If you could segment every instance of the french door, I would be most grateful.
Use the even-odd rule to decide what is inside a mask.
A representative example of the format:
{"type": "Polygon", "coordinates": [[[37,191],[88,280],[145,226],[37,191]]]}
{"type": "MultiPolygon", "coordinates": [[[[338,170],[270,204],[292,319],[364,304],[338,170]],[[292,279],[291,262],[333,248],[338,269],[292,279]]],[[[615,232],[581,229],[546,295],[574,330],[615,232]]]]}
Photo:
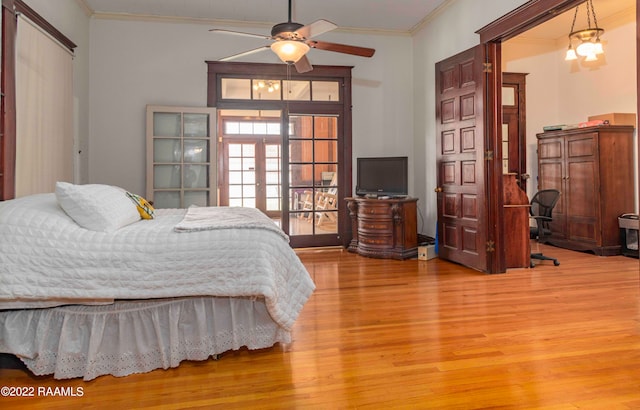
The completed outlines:
{"type": "Polygon", "coordinates": [[[346,154],[343,145],[341,130],[343,126],[340,114],[337,110],[325,109],[320,113],[306,110],[299,107],[297,113],[287,115],[277,111],[243,110],[219,110],[218,127],[218,171],[219,205],[253,207],[259,209],[277,222],[289,236],[291,245],[296,247],[336,245],[341,243],[339,232],[348,223],[343,201],[342,162],[346,154]]]}
{"type": "Polygon", "coordinates": [[[207,105],[217,109],[217,180],[218,204],[223,205],[256,207],[272,218],[289,237],[291,247],[346,246],[351,240],[351,225],[344,198],[352,195],[351,92],[351,67],[329,66],[315,66],[311,72],[299,73],[282,64],[269,64],[208,61],[207,105]]]}
{"type": "Polygon", "coordinates": [[[281,146],[280,137],[266,136],[242,137],[222,137],[224,182],[221,186],[221,206],[240,206],[257,208],[272,218],[279,218],[281,214],[282,191],[281,174],[281,146]]]}
{"type": "Polygon", "coordinates": [[[297,243],[317,242],[320,236],[324,236],[324,241],[335,241],[338,235],[338,228],[341,221],[340,211],[342,206],[339,193],[341,187],[339,146],[341,140],[339,130],[340,117],[335,114],[291,114],[288,118],[288,173],[289,188],[288,227],[289,234],[297,243]]]}

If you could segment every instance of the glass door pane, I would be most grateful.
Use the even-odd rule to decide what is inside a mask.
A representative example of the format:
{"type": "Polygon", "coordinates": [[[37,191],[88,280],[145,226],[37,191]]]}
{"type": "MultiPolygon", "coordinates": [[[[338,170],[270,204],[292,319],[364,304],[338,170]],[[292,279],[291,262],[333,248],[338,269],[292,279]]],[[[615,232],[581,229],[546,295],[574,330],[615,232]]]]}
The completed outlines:
{"type": "Polygon", "coordinates": [[[228,190],[228,206],[252,207],[256,207],[256,174],[255,169],[256,163],[256,159],[255,155],[256,147],[255,143],[228,143],[228,167],[229,179],[228,190]]]}
{"type": "Polygon", "coordinates": [[[282,194],[281,177],[281,144],[277,143],[278,144],[271,143],[273,144],[265,144],[265,169],[266,207],[267,211],[281,211],[282,194]]]}
{"type": "Polygon", "coordinates": [[[326,115],[291,115],[289,119],[289,158],[290,200],[289,231],[290,236],[305,235],[337,234],[339,201],[338,200],[338,117],[326,115]]]}

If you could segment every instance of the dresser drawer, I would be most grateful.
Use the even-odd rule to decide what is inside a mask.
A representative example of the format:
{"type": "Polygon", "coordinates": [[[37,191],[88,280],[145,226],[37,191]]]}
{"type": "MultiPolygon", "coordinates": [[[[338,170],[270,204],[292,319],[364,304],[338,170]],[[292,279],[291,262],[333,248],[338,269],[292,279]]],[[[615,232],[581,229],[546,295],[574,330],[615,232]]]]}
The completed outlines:
{"type": "Polygon", "coordinates": [[[359,236],[359,240],[360,244],[364,246],[381,247],[393,247],[393,239],[392,235],[385,235],[381,234],[369,235],[360,231],[359,236]]]}
{"type": "Polygon", "coordinates": [[[391,207],[387,204],[379,204],[374,202],[373,204],[360,204],[358,212],[359,217],[366,217],[367,215],[376,216],[387,216],[391,217],[391,207]]]}
{"type": "Polygon", "coordinates": [[[391,219],[379,219],[360,218],[358,221],[358,232],[375,232],[379,234],[382,230],[383,233],[388,232],[392,232],[393,225],[391,219]]]}

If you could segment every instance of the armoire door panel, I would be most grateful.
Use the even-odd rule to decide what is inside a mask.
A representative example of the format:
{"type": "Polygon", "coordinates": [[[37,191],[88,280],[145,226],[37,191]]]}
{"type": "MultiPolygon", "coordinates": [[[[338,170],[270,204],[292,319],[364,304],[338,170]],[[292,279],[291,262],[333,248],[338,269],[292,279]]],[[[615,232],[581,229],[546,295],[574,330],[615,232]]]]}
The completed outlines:
{"type": "Polygon", "coordinates": [[[596,140],[592,134],[587,135],[575,138],[576,137],[567,139],[567,158],[594,157],[596,154],[597,149],[596,140]]]}
{"type": "Polygon", "coordinates": [[[593,243],[593,244],[597,243],[597,231],[596,227],[597,219],[595,218],[570,217],[568,220],[568,236],[569,240],[593,243]]]}
{"type": "Polygon", "coordinates": [[[567,168],[567,174],[565,199],[567,208],[567,214],[582,217],[594,217],[599,211],[597,208],[597,201],[596,197],[598,193],[597,187],[598,183],[598,177],[596,173],[596,165],[595,161],[587,161],[583,162],[569,162],[567,168]]]}
{"type": "Polygon", "coordinates": [[[563,140],[553,140],[549,141],[541,142],[538,146],[538,157],[540,160],[551,159],[559,159],[563,157],[563,150],[562,148],[563,144],[563,140]]]}

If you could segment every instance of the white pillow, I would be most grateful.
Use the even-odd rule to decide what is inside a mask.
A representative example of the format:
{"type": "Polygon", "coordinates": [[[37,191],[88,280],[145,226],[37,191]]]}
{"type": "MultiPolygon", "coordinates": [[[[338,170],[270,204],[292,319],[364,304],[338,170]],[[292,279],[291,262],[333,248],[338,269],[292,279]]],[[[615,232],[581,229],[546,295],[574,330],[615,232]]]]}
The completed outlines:
{"type": "Polygon", "coordinates": [[[66,213],[79,225],[90,230],[104,232],[112,232],[122,227],[140,220],[140,215],[135,205],[126,195],[126,191],[114,186],[98,184],[75,185],[65,182],[57,182],[55,193],[59,204],[66,213]]]}

